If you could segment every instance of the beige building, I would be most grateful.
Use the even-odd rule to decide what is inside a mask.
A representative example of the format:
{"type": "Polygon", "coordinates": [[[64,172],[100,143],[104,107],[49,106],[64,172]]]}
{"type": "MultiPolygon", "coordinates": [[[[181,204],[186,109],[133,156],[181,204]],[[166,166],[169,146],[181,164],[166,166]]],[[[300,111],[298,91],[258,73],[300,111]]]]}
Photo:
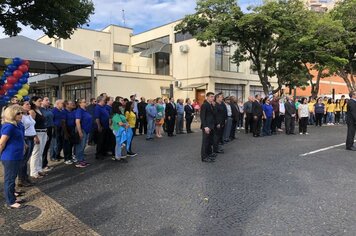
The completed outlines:
{"type": "MultiPolygon", "coordinates": [[[[246,99],[249,94],[264,93],[258,77],[251,69],[248,62],[241,63],[240,67],[232,63],[230,59],[234,51],[233,47],[223,47],[216,45],[205,47],[199,46],[198,42],[189,35],[175,32],[174,28],[178,21],[134,35],[132,29],[115,25],[111,25],[100,31],[84,29],[77,29],[70,39],[53,39],[43,36],[38,41],[93,60],[95,64],[95,96],[105,92],[112,96],[119,96],[128,97],[133,94],[150,98],[163,96],[168,97],[173,86],[174,98],[196,98],[202,102],[207,91],[222,92],[226,95],[232,95],[246,99]]],[[[60,77],[44,74],[32,77],[30,81],[34,94],[49,96],[53,98],[61,96],[67,99],[77,99],[81,97],[91,98],[90,68],[65,74],[60,77]]]]}

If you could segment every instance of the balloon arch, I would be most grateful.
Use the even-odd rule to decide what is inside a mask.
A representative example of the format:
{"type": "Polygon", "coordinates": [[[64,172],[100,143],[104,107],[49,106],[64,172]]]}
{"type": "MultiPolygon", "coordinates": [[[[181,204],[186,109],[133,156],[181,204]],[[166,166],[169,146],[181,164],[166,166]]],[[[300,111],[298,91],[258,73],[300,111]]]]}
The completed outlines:
{"type": "Polygon", "coordinates": [[[12,97],[16,96],[20,100],[28,101],[30,99],[28,95],[30,87],[28,83],[29,73],[29,61],[17,57],[12,59],[10,58],[5,59],[4,62],[7,68],[3,71],[0,71],[0,105],[6,105],[10,101],[12,97]]]}

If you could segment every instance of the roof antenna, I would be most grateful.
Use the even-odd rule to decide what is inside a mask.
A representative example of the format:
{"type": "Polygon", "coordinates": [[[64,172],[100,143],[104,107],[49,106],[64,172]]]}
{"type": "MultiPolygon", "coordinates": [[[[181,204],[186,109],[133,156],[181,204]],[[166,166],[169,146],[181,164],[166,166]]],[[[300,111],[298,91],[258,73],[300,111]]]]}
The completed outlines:
{"type": "Polygon", "coordinates": [[[123,26],[126,26],[125,14],[125,10],[123,8],[122,11],[122,20],[123,26]]]}

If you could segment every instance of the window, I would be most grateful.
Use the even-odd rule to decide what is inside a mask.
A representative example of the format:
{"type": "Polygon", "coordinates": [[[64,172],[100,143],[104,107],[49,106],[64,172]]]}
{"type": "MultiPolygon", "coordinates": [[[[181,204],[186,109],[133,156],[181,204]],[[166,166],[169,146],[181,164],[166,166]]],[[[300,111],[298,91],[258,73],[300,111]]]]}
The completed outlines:
{"type": "Polygon", "coordinates": [[[264,91],[262,86],[250,86],[250,96],[254,96],[258,94],[262,95],[261,96],[261,97],[265,97],[264,91]]]}
{"type": "Polygon", "coordinates": [[[161,96],[164,97],[168,97],[166,98],[170,97],[170,88],[168,87],[161,87],[161,96]]]}
{"type": "Polygon", "coordinates": [[[170,54],[161,52],[157,53],[155,55],[156,60],[155,61],[156,70],[156,74],[161,75],[169,75],[170,73],[170,64],[169,60],[170,54]]]}
{"type": "Polygon", "coordinates": [[[133,51],[134,53],[141,52],[149,48],[150,48],[154,47],[152,46],[158,43],[169,44],[170,39],[169,36],[165,36],[160,38],[155,39],[145,42],[139,44],[133,45],[133,51]]]}
{"type": "Polygon", "coordinates": [[[178,32],[179,33],[175,33],[175,43],[181,42],[187,40],[192,39],[193,37],[190,33],[186,33],[178,32]]]}
{"type": "Polygon", "coordinates": [[[114,71],[122,71],[122,63],[120,62],[114,62],[113,67],[114,71]]]}
{"type": "Polygon", "coordinates": [[[232,84],[226,84],[216,83],[215,86],[215,93],[219,93],[222,92],[224,96],[225,97],[230,96],[234,96],[237,98],[243,98],[244,96],[244,85],[232,84]]]}
{"type": "Polygon", "coordinates": [[[234,72],[238,72],[239,70],[237,64],[232,62],[232,57],[233,53],[231,49],[231,46],[227,46],[217,45],[215,47],[215,69],[219,71],[225,71],[234,72]]]}
{"type": "Polygon", "coordinates": [[[65,99],[68,100],[76,100],[82,98],[86,99],[88,102],[90,99],[91,90],[91,86],[90,82],[86,83],[76,84],[70,85],[66,85],[65,88],[65,99]]]}
{"type": "Polygon", "coordinates": [[[114,52],[121,53],[128,53],[129,51],[129,46],[117,44],[114,44],[114,52]]]}

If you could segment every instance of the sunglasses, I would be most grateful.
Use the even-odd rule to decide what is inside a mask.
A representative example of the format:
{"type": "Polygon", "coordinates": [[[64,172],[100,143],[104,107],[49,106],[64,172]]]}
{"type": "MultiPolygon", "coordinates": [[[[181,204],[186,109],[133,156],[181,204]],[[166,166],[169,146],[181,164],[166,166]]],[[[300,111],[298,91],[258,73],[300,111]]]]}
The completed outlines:
{"type": "Polygon", "coordinates": [[[23,115],[25,113],[23,112],[17,112],[16,115],[23,115]]]}

